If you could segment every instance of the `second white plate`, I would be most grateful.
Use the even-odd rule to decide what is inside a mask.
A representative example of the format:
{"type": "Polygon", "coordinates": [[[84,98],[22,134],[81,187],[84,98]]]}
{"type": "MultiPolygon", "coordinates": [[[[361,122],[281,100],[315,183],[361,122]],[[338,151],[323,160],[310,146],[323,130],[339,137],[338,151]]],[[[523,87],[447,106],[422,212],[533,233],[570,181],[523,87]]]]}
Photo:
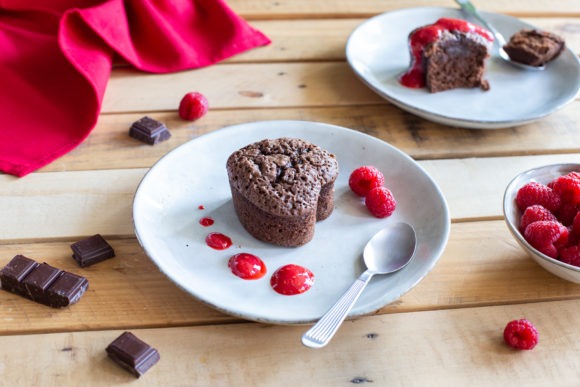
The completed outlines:
{"type": "MultiPolygon", "coordinates": [[[[409,33],[415,28],[432,23],[442,17],[466,19],[465,15],[457,9],[435,7],[431,8],[409,8],[381,14],[366,21],[356,28],[349,38],[346,47],[346,55],[350,65],[358,76],[372,89],[384,98],[404,110],[429,120],[447,125],[478,129],[496,129],[525,124],[545,117],[572,101],[580,89],[580,60],[570,49],[566,49],[556,60],[548,64],[544,71],[528,71],[517,68],[493,56],[487,62],[486,78],[490,83],[491,89],[486,92],[479,89],[457,89],[432,94],[423,89],[413,89],[402,86],[397,78],[409,67],[410,59],[407,42],[409,33]]],[[[534,27],[512,17],[495,13],[480,12],[501,33],[508,38],[520,29],[534,27]]]]}

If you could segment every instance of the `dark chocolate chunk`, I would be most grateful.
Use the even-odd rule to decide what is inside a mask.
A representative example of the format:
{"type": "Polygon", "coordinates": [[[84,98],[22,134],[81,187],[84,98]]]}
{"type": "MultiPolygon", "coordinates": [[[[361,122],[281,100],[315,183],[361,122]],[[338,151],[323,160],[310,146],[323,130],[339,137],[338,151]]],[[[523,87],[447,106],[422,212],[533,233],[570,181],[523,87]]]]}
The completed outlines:
{"type": "Polygon", "coordinates": [[[80,267],[86,267],[97,263],[115,256],[114,250],[105,240],[100,234],[97,234],[77,242],[71,245],[71,248],[73,252],[73,257],[80,267]]]}
{"type": "Polygon", "coordinates": [[[137,377],[139,377],[149,370],[155,364],[159,361],[160,356],[157,350],[138,338],[133,334],[129,332],[124,332],[110,344],[106,349],[108,356],[116,363],[137,377]]]}
{"type": "Polygon", "coordinates": [[[84,277],[68,272],[63,272],[61,276],[57,278],[47,290],[46,295],[46,305],[53,307],[64,307],[76,303],[86,291],[88,288],[88,280],[84,277]]]}
{"type": "Polygon", "coordinates": [[[19,295],[28,297],[27,291],[21,281],[39,264],[33,260],[22,255],[16,255],[0,272],[0,282],[2,289],[15,293],[19,295]]]}
{"type": "Polygon", "coordinates": [[[171,134],[166,126],[162,123],[147,116],[145,116],[132,124],[129,131],[129,135],[134,138],[151,145],[167,140],[171,137],[171,134]]]}
{"type": "Polygon", "coordinates": [[[77,302],[88,288],[88,279],[59,269],[51,266],[45,263],[40,264],[29,258],[17,254],[5,267],[0,270],[0,280],[2,284],[2,289],[12,292],[42,304],[53,307],[61,307],[70,305],[77,302]]]}
{"type": "Polygon", "coordinates": [[[45,263],[39,265],[22,280],[22,284],[24,285],[28,293],[29,298],[37,302],[45,304],[47,303],[47,290],[52,283],[62,274],[61,270],[53,267],[45,263]]]}

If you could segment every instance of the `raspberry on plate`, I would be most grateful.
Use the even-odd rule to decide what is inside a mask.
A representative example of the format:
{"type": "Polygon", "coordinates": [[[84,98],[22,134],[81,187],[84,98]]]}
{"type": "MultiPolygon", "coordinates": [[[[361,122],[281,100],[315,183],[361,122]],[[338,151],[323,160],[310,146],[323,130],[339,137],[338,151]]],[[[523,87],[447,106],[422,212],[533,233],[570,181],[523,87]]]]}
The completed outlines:
{"type": "Polygon", "coordinates": [[[504,339],[505,343],[514,348],[524,350],[531,350],[537,345],[539,333],[533,324],[526,319],[512,320],[507,324],[504,330],[504,339]]]}
{"type": "Polygon", "coordinates": [[[396,208],[396,201],[390,190],[385,187],[381,186],[382,187],[377,187],[370,190],[365,199],[365,204],[371,214],[378,218],[382,218],[390,216],[396,208]]]}
{"type": "Polygon", "coordinates": [[[190,92],[185,95],[180,102],[178,112],[180,117],[185,120],[193,121],[200,118],[206,114],[209,108],[208,101],[204,95],[198,92],[190,92]]]}
{"type": "Polygon", "coordinates": [[[565,246],[567,244],[569,235],[569,230],[564,226],[558,222],[550,221],[537,221],[528,225],[524,232],[524,238],[536,249],[542,253],[556,259],[558,256],[558,250],[565,246]]]}
{"type": "Polygon", "coordinates": [[[561,204],[560,196],[553,190],[549,187],[543,184],[536,182],[530,182],[519,189],[516,196],[516,203],[519,209],[523,212],[528,206],[539,204],[546,208],[553,213],[558,210],[561,204]]]}
{"type": "Polygon", "coordinates": [[[349,186],[352,191],[356,194],[360,196],[364,197],[368,194],[371,189],[382,186],[384,183],[384,176],[376,167],[372,166],[363,166],[354,170],[351,174],[349,178],[349,186]]]}
{"type": "Polygon", "coordinates": [[[556,216],[546,208],[540,205],[533,205],[526,208],[520,219],[520,231],[523,233],[529,224],[534,222],[543,220],[548,221],[557,221],[556,216]]]}

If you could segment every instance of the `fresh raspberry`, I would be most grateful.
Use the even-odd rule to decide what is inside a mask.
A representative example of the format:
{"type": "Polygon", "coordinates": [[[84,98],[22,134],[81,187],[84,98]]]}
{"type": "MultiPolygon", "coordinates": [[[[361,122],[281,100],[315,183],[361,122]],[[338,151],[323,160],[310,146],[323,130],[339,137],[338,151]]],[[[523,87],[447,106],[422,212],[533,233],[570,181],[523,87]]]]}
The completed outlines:
{"type": "Polygon", "coordinates": [[[555,215],[543,206],[539,205],[533,205],[526,208],[520,219],[520,231],[523,233],[528,225],[534,222],[539,221],[558,221],[555,215]]]}
{"type": "Polygon", "coordinates": [[[351,174],[349,178],[349,186],[354,193],[358,195],[363,197],[367,195],[371,189],[382,186],[384,183],[384,176],[376,167],[372,166],[363,166],[354,170],[351,174]]]}
{"type": "Polygon", "coordinates": [[[390,190],[382,186],[381,187],[377,187],[370,190],[365,199],[365,204],[371,214],[378,218],[384,218],[390,216],[394,211],[396,207],[396,201],[392,194],[390,190]]]}
{"type": "Polygon", "coordinates": [[[541,205],[552,212],[556,212],[559,208],[561,204],[561,200],[558,194],[555,193],[552,189],[545,185],[537,182],[530,182],[519,189],[516,198],[516,203],[519,209],[523,211],[529,206],[537,204],[541,205]]]}
{"type": "Polygon", "coordinates": [[[568,203],[575,206],[580,204],[580,173],[576,172],[572,172],[565,175],[561,176],[554,180],[553,191],[557,193],[560,197],[563,202],[568,203]]]}
{"type": "Polygon", "coordinates": [[[575,245],[573,246],[567,247],[560,250],[559,255],[559,259],[563,262],[575,266],[580,267],[580,245],[575,245]]]}
{"type": "Polygon", "coordinates": [[[538,343],[539,334],[535,326],[531,322],[525,319],[509,321],[504,330],[504,340],[506,344],[516,349],[525,350],[532,350],[538,343]]]}
{"type": "Polygon", "coordinates": [[[193,121],[199,119],[207,113],[209,106],[208,102],[205,96],[198,92],[190,92],[185,95],[182,99],[180,103],[178,112],[180,117],[185,120],[193,121]]]}
{"type": "Polygon", "coordinates": [[[577,212],[577,213],[574,218],[571,225],[571,233],[578,237],[580,237],[580,212],[577,212]]]}
{"type": "Polygon", "coordinates": [[[557,258],[559,249],[563,247],[567,244],[569,233],[568,229],[560,223],[552,221],[536,221],[536,222],[529,224],[525,230],[524,237],[535,249],[553,258],[557,258]]]}
{"type": "Polygon", "coordinates": [[[562,202],[560,207],[555,213],[556,216],[559,222],[567,226],[571,225],[574,219],[578,212],[578,205],[574,205],[568,202],[562,202]]]}

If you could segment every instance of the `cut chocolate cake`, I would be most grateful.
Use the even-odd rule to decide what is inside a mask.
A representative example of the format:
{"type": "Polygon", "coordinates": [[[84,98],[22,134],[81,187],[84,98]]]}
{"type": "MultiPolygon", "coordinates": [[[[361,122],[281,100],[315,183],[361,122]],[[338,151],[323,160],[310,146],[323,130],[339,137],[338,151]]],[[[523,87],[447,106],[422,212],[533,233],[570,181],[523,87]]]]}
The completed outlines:
{"type": "Polygon", "coordinates": [[[564,39],[552,33],[548,32],[530,29],[525,29],[518,32],[511,37],[509,41],[504,47],[504,49],[511,59],[514,61],[537,67],[541,66],[553,60],[558,57],[565,47],[564,39]]]}
{"type": "Polygon", "coordinates": [[[490,32],[480,27],[465,21],[457,19],[441,18],[436,23],[415,29],[409,35],[409,45],[411,56],[411,66],[400,78],[400,82],[405,86],[415,88],[426,87],[429,92],[436,92],[458,88],[473,88],[478,87],[484,90],[489,90],[489,83],[483,78],[485,70],[485,60],[489,55],[488,51],[493,38],[490,32]]]}
{"type": "Polygon", "coordinates": [[[257,239],[277,245],[290,247],[303,245],[313,239],[315,223],[328,217],[333,212],[333,187],[338,174],[338,163],[334,155],[304,140],[293,138],[280,138],[275,140],[267,139],[251,144],[236,151],[228,158],[226,166],[235,209],[239,219],[246,230],[257,239]]]}

